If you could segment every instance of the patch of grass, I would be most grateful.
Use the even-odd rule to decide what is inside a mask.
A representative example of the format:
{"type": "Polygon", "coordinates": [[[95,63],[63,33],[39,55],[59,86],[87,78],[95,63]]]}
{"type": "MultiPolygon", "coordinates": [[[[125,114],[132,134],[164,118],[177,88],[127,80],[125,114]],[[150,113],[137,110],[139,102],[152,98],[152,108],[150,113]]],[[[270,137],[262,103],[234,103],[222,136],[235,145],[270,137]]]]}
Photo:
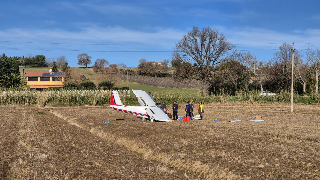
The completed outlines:
{"type": "Polygon", "coordinates": [[[297,103],[311,104],[316,102],[308,96],[299,96],[297,100],[297,103]]]}
{"type": "Polygon", "coordinates": [[[38,115],[48,115],[44,112],[39,112],[41,111],[37,112],[38,115]]]}
{"type": "Polygon", "coordinates": [[[25,69],[25,72],[50,72],[48,71],[52,68],[50,67],[21,67],[23,66],[19,67],[20,74],[23,76],[23,69],[25,69]]]}
{"type": "MultiPolygon", "coordinates": [[[[142,90],[148,92],[154,93],[155,92],[159,93],[166,92],[181,92],[181,91],[185,93],[195,94],[199,93],[199,90],[193,89],[185,89],[173,88],[169,88],[153,86],[146,85],[133,82],[128,82],[129,89],[142,90]]],[[[124,81],[118,84],[119,87],[123,87],[127,86],[127,83],[124,81]]]]}

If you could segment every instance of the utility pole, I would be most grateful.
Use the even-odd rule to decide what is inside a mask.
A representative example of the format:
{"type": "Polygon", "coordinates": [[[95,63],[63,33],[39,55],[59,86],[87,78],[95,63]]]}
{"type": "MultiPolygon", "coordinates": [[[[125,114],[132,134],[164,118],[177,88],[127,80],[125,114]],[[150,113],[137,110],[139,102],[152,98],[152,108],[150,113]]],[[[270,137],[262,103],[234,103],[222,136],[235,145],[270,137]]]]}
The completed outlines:
{"type": "Polygon", "coordinates": [[[128,68],[127,70],[127,79],[126,77],[127,81],[126,82],[128,88],[128,68]]]}
{"type": "Polygon", "coordinates": [[[291,85],[291,113],[293,113],[293,85],[294,79],[293,81],[294,73],[294,51],[295,51],[294,47],[294,43],[293,42],[292,53],[292,70],[291,85]]]}
{"type": "Polygon", "coordinates": [[[126,72],[127,74],[125,75],[127,75],[126,79],[126,83],[127,89],[128,87],[126,98],[129,94],[130,96],[130,90],[128,86],[128,68],[126,72]]]}

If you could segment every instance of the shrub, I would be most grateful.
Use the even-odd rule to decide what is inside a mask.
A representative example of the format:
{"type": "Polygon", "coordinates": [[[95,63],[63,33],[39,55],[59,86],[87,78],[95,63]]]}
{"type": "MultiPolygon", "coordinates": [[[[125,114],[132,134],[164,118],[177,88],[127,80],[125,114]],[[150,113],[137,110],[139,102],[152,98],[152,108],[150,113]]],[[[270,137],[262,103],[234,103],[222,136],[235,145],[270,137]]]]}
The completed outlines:
{"type": "Polygon", "coordinates": [[[95,89],[96,87],[96,85],[94,84],[95,83],[89,80],[87,80],[82,82],[81,82],[79,86],[84,89],[95,89]]]}
{"type": "Polygon", "coordinates": [[[108,89],[112,89],[114,87],[114,83],[112,83],[112,82],[108,80],[103,80],[105,81],[101,81],[98,86],[100,88],[104,89],[104,90],[108,89]]]}
{"type": "Polygon", "coordinates": [[[72,82],[67,82],[64,86],[65,89],[74,89],[78,88],[78,85],[76,83],[72,82]]]}

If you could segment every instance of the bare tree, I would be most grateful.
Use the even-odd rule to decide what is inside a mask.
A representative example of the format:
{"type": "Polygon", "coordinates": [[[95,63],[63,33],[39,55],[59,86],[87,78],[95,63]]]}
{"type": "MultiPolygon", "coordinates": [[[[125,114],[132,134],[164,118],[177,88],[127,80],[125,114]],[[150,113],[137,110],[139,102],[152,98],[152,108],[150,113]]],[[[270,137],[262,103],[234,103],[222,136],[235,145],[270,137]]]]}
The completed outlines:
{"type": "Polygon", "coordinates": [[[260,85],[260,87],[261,93],[263,90],[263,85],[267,80],[267,76],[269,68],[268,65],[264,64],[263,62],[259,62],[257,66],[257,68],[255,72],[255,74],[260,85]]]}
{"type": "Polygon", "coordinates": [[[301,64],[297,66],[294,71],[295,71],[294,74],[296,78],[303,87],[303,93],[306,93],[307,78],[309,71],[310,68],[308,64],[301,64]]]}
{"type": "Polygon", "coordinates": [[[145,59],[143,58],[139,60],[139,64],[143,64],[149,62],[145,59]]]}
{"type": "Polygon", "coordinates": [[[46,63],[48,67],[52,67],[53,66],[53,62],[55,62],[55,59],[53,58],[46,58],[46,63]]]}
{"type": "Polygon", "coordinates": [[[169,59],[165,59],[163,62],[164,65],[168,67],[170,66],[170,60],[169,59]]]}
{"type": "Polygon", "coordinates": [[[255,56],[249,52],[247,53],[241,53],[239,57],[239,62],[245,66],[250,70],[252,70],[254,74],[256,73],[256,69],[258,65],[258,61],[256,56],[255,56]]]}
{"type": "Polygon", "coordinates": [[[213,69],[215,65],[221,61],[234,46],[226,40],[225,36],[217,30],[211,29],[209,26],[201,30],[197,27],[193,27],[193,29],[179,41],[176,45],[176,49],[173,55],[173,60],[180,59],[184,62],[191,62],[196,64],[197,68],[198,79],[202,81],[202,85],[201,89],[203,94],[208,89],[208,85],[213,75],[213,69]]]}
{"type": "Polygon", "coordinates": [[[121,67],[126,67],[126,64],[124,63],[120,63],[116,66],[121,67]]]}
{"type": "Polygon", "coordinates": [[[81,54],[80,54],[77,56],[78,60],[78,65],[85,65],[86,69],[87,67],[88,66],[86,65],[91,64],[91,58],[93,57],[89,56],[87,55],[89,54],[83,53],[81,54]]]}
{"type": "Polygon", "coordinates": [[[97,59],[95,62],[94,67],[94,71],[97,72],[102,72],[104,71],[104,67],[109,65],[109,63],[106,59],[102,58],[103,59],[97,59]]]}
{"type": "Polygon", "coordinates": [[[311,67],[313,70],[315,74],[315,91],[318,95],[319,91],[318,89],[319,87],[319,82],[320,66],[320,51],[318,48],[316,52],[309,48],[308,52],[307,53],[307,59],[311,66],[311,67]]]}
{"type": "Polygon", "coordinates": [[[117,74],[118,72],[117,64],[110,64],[108,71],[109,74],[117,74]]]}
{"type": "Polygon", "coordinates": [[[67,62],[67,61],[65,56],[60,56],[59,58],[58,56],[56,63],[57,61],[57,64],[58,68],[62,68],[67,62]]]}
{"type": "MultiPolygon", "coordinates": [[[[278,84],[277,87],[281,89],[288,90],[289,90],[291,86],[291,82],[292,62],[292,45],[285,43],[279,47],[279,51],[278,51],[274,54],[274,58],[272,60],[272,70],[270,75],[274,77],[271,77],[272,80],[273,78],[274,84],[278,84]]],[[[301,56],[299,52],[300,51],[295,50],[294,61],[294,65],[296,66],[302,63],[301,56]]]]}

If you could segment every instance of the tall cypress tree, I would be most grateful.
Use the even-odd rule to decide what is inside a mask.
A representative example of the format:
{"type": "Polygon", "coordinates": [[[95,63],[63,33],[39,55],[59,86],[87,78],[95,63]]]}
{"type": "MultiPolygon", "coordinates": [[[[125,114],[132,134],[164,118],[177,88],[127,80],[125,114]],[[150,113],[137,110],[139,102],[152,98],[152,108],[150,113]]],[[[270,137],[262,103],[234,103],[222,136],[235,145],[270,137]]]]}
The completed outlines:
{"type": "Polygon", "coordinates": [[[52,71],[54,72],[58,72],[58,67],[55,61],[53,63],[52,71]]]}
{"type": "Polygon", "coordinates": [[[11,87],[18,87],[21,83],[21,76],[19,70],[19,63],[16,59],[8,57],[4,54],[0,57],[0,87],[10,88],[11,87]]]}

